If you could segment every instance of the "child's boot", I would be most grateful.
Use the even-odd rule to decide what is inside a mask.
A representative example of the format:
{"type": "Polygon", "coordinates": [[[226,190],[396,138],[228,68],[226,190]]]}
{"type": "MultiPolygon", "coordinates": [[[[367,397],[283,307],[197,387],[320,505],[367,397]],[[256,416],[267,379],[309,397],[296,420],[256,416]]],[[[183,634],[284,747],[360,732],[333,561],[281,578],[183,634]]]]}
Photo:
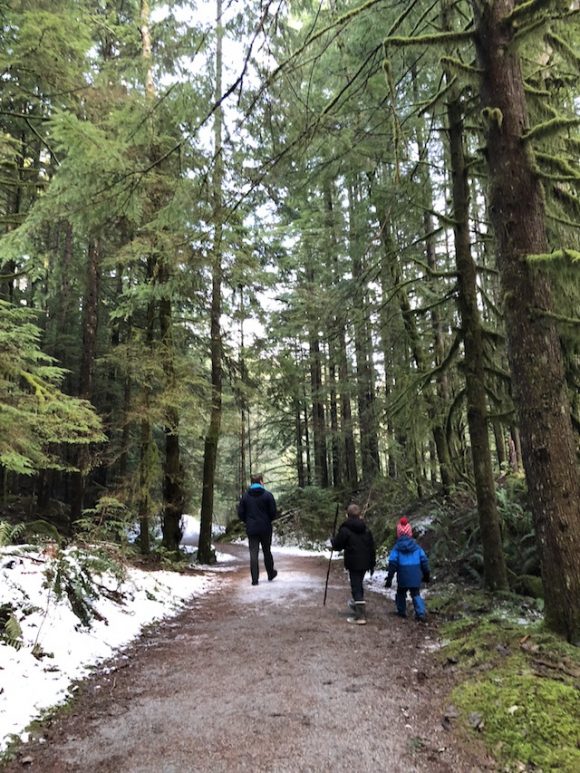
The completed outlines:
{"type": "Polygon", "coordinates": [[[366,602],[362,601],[355,602],[354,616],[347,618],[347,622],[361,625],[366,624],[366,602]]]}

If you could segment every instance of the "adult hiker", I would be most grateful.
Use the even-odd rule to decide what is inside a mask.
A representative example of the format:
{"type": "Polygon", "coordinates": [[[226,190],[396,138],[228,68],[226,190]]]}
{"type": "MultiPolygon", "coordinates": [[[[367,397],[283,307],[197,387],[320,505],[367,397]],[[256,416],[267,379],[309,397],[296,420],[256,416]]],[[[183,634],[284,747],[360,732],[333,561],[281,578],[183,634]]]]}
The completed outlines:
{"type": "Polygon", "coordinates": [[[364,599],[363,577],[367,571],[374,572],[376,557],[375,543],[372,533],[364,521],[361,509],[358,505],[353,503],[347,507],[347,518],[341,525],[335,537],[331,539],[332,548],[339,551],[344,550],[344,565],[349,574],[352,596],[349,605],[354,612],[354,616],[347,618],[349,623],[366,624],[366,605],[364,599]]]}
{"type": "Polygon", "coordinates": [[[250,568],[252,585],[259,585],[259,549],[262,548],[264,562],[269,582],[277,576],[271,551],[272,531],[272,523],[277,516],[276,502],[272,494],[264,488],[263,474],[252,474],[250,486],[241,498],[238,507],[238,515],[245,525],[248,538],[250,557],[250,568]]]}
{"type": "Polygon", "coordinates": [[[428,558],[424,550],[417,544],[412,535],[412,526],[406,517],[402,517],[397,524],[396,530],[397,540],[388,558],[388,572],[384,587],[391,588],[394,575],[397,574],[397,589],[395,598],[396,614],[402,618],[407,618],[406,600],[407,590],[410,593],[415,613],[415,619],[422,622],[426,621],[426,609],[425,604],[420,594],[421,581],[430,582],[430,572],[428,558]]]}

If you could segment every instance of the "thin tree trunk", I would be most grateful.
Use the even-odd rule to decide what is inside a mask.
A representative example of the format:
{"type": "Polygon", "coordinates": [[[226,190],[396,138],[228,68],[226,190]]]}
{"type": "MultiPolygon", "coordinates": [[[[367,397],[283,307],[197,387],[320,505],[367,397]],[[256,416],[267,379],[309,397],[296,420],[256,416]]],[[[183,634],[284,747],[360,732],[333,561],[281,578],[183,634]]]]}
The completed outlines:
{"type": "MultiPolygon", "coordinates": [[[[184,507],[183,472],[180,457],[179,413],[170,400],[170,407],[166,408],[164,431],[165,437],[165,453],[163,487],[162,545],[170,551],[178,551],[182,535],[181,523],[184,507]]],[[[176,378],[174,362],[175,355],[172,328],[172,305],[166,288],[165,295],[159,302],[159,317],[163,363],[167,389],[172,393],[176,387],[176,378]]],[[[168,274],[165,269],[159,278],[167,284],[168,274]]]]}
{"type": "MultiPolygon", "coordinates": [[[[200,530],[198,550],[198,559],[200,563],[210,563],[215,561],[215,555],[211,545],[215,481],[222,414],[222,340],[220,322],[222,307],[222,270],[223,206],[223,152],[222,141],[223,113],[220,105],[216,110],[214,116],[214,148],[215,162],[213,186],[215,226],[214,231],[212,274],[212,295],[210,316],[211,336],[210,346],[212,395],[209,426],[205,437],[202,494],[200,514],[200,530]]],[[[216,0],[216,54],[215,58],[216,74],[215,95],[216,103],[222,98],[222,53],[223,37],[222,14],[222,0],[216,0]]]]}
{"type": "Polygon", "coordinates": [[[348,192],[349,206],[349,243],[352,271],[353,322],[356,362],[356,378],[360,436],[362,479],[371,482],[380,471],[377,431],[377,418],[375,414],[375,403],[372,352],[369,348],[370,328],[366,298],[366,282],[363,272],[362,246],[358,218],[358,198],[354,184],[350,184],[348,192]]]}
{"type": "MultiPolygon", "coordinates": [[[[90,402],[93,397],[93,381],[96,352],[98,325],[98,310],[100,302],[100,244],[95,240],[91,240],[88,246],[87,281],[83,306],[82,323],[82,347],[79,386],[79,397],[90,402]]],[[[70,521],[69,526],[72,534],[75,522],[81,517],[83,507],[89,460],[89,448],[85,445],[81,445],[76,452],[75,465],[79,471],[71,473],[70,521]]]]}
{"type": "Polygon", "coordinates": [[[329,398],[330,404],[329,409],[330,415],[331,431],[332,435],[331,439],[332,483],[335,488],[342,486],[342,472],[343,466],[341,456],[341,449],[339,439],[338,412],[337,378],[336,355],[331,340],[329,342],[329,398]]]}
{"type": "Polygon", "coordinates": [[[476,44],[481,76],[481,102],[491,119],[486,128],[487,152],[490,180],[490,210],[498,249],[498,262],[502,284],[509,360],[513,379],[514,400],[518,410],[523,457],[543,572],[546,622],[551,629],[564,635],[572,642],[580,643],[580,484],[561,347],[556,326],[550,315],[554,307],[550,285],[546,276],[531,266],[527,256],[549,252],[542,189],[534,169],[531,149],[523,137],[529,123],[518,49],[513,40],[515,27],[503,21],[516,7],[514,0],[498,0],[488,4],[473,3],[477,26],[476,44]]]}
{"type": "MultiPolygon", "coordinates": [[[[326,423],[324,403],[322,392],[322,373],[320,347],[318,336],[313,323],[311,321],[309,339],[311,392],[312,402],[312,423],[314,450],[314,466],[315,484],[323,488],[327,488],[329,484],[326,450],[326,423]]],[[[314,277],[311,276],[311,286],[314,286],[314,277]]]]}
{"type": "MultiPolygon", "coordinates": [[[[340,426],[338,439],[339,443],[340,481],[344,480],[348,488],[354,490],[357,486],[356,450],[354,439],[349,374],[344,316],[344,309],[338,308],[333,315],[332,326],[329,341],[329,348],[331,363],[337,370],[339,401],[340,426]]],[[[333,286],[338,287],[341,280],[338,267],[338,249],[339,249],[334,211],[333,196],[331,184],[327,181],[324,187],[324,197],[327,229],[331,248],[330,269],[332,276],[333,286]]]]}

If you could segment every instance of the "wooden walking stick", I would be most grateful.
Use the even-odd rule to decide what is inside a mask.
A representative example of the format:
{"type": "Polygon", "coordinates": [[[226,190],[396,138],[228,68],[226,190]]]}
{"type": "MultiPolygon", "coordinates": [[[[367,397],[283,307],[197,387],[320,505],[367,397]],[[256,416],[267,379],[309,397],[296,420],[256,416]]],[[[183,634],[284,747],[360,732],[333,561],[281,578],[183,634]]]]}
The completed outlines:
{"type": "MultiPolygon", "coordinates": [[[[331,550],[328,567],[326,578],[325,589],[324,593],[323,606],[326,604],[328,585],[331,566],[333,552],[333,548],[331,546],[331,550]]],[[[335,516],[333,527],[332,537],[334,538],[336,530],[339,511],[339,505],[337,502],[335,516]]]]}

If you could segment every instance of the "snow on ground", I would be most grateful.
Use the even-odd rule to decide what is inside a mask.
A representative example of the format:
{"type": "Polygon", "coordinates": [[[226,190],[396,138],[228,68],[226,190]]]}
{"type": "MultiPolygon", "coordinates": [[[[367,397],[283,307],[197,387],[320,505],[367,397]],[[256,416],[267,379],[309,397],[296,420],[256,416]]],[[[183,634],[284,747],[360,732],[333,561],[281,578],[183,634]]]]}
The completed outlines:
{"type": "MultiPolygon", "coordinates": [[[[215,574],[193,576],[164,571],[148,572],[131,568],[122,581],[109,574],[95,576],[95,580],[110,594],[109,598],[102,593],[90,601],[95,614],[88,628],[74,613],[65,592],[60,599],[47,581],[47,572],[52,573],[53,581],[58,569],[58,557],[20,546],[0,549],[0,625],[3,629],[12,614],[20,629],[18,648],[0,641],[0,751],[6,748],[12,734],[19,735],[32,719],[39,717],[47,709],[65,701],[70,692],[72,682],[88,674],[93,667],[138,636],[143,626],[177,612],[188,599],[206,592],[218,579],[215,574]]],[[[74,551],[66,551],[63,556],[69,568],[82,565],[74,551]]]]}
{"type": "MultiPolygon", "coordinates": [[[[17,647],[0,640],[0,753],[6,748],[12,735],[26,739],[25,727],[49,709],[67,700],[74,683],[137,637],[144,626],[177,613],[188,600],[203,594],[220,582],[220,576],[232,570],[235,558],[225,553],[217,552],[218,563],[204,569],[203,575],[187,575],[165,571],[148,572],[129,567],[125,577],[119,578],[91,567],[88,555],[73,548],[60,552],[43,551],[31,546],[0,547],[0,629],[5,629],[7,621],[13,631],[16,620],[17,647]],[[58,598],[54,583],[60,568],[67,568],[63,577],[73,577],[78,587],[89,575],[82,572],[88,568],[94,580],[79,594],[90,602],[90,626],[85,625],[73,611],[65,590],[66,580],[61,583],[63,591],[58,598]],[[86,593],[87,588],[101,586],[93,599],[86,593]]],[[[271,601],[287,602],[289,598],[312,593],[320,582],[301,572],[280,572],[275,581],[269,584],[265,577],[258,587],[243,588],[240,592],[248,602],[271,601]]],[[[321,555],[330,560],[330,551],[284,546],[273,546],[275,561],[277,555],[321,555]]],[[[365,581],[370,590],[394,597],[394,592],[384,590],[385,572],[380,570],[365,581]]],[[[188,521],[183,542],[185,551],[196,542],[197,523],[188,521]]],[[[342,554],[332,553],[331,581],[334,585],[342,570],[334,562],[342,560],[342,554]]]]}
{"type": "MultiPolygon", "coordinates": [[[[11,615],[20,627],[17,648],[0,640],[0,753],[5,750],[12,736],[27,739],[26,728],[30,722],[66,700],[74,689],[74,683],[137,637],[144,626],[177,613],[188,600],[203,594],[220,582],[220,575],[233,569],[235,558],[228,554],[216,552],[218,563],[204,569],[204,575],[188,575],[164,571],[148,572],[129,567],[125,577],[119,580],[109,573],[93,575],[93,580],[102,588],[92,600],[86,593],[80,593],[89,600],[94,613],[89,628],[74,613],[65,591],[58,599],[53,585],[60,565],[66,565],[67,575],[83,581],[82,567],[87,565],[87,555],[73,548],[60,553],[45,551],[29,546],[0,547],[0,628],[4,629],[11,615]]],[[[261,596],[311,591],[312,579],[307,575],[295,573],[251,590],[259,590],[261,596]]],[[[320,552],[290,547],[275,548],[275,553],[295,554],[316,554],[320,552]]],[[[195,541],[196,523],[188,523],[184,541],[190,545],[195,541]]]]}

